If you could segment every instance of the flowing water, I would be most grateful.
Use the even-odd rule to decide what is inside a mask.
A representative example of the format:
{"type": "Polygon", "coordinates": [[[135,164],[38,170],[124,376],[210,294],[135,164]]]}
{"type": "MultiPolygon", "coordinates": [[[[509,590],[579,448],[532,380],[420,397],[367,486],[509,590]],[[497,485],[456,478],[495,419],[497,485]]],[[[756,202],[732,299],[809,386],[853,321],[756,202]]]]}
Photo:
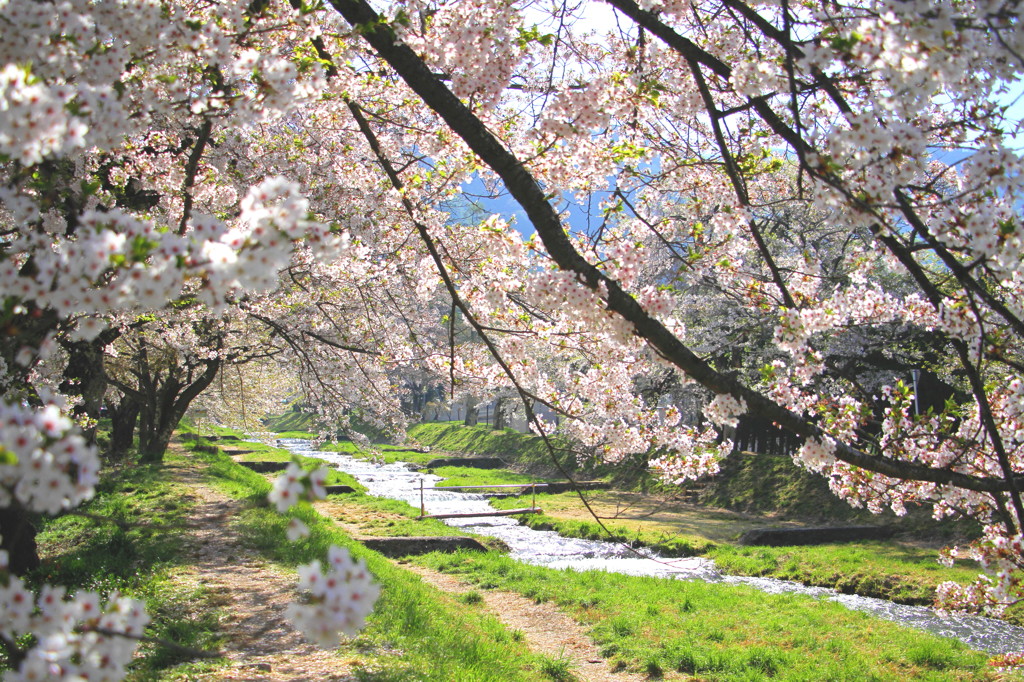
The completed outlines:
{"type": "MultiPolygon", "coordinates": [[[[446,519],[449,525],[478,534],[498,538],[510,547],[512,557],[525,563],[559,569],[600,570],[625,574],[701,580],[708,582],[747,585],[769,593],[798,593],[839,602],[848,608],[867,612],[881,618],[941,635],[959,639],[973,648],[995,653],[1024,651],[1024,629],[993,619],[971,616],[940,616],[927,607],[902,605],[880,599],[842,594],[828,588],[810,587],[794,582],[775,579],[722,575],[712,560],[700,558],[669,559],[645,550],[636,550],[618,543],[560,537],[556,532],[529,529],[508,516],[446,519]]],[[[432,489],[441,477],[415,471],[406,463],[379,464],[340,453],[315,451],[306,440],[282,439],[282,445],[299,454],[316,457],[354,476],[372,495],[403,500],[418,508],[422,502],[428,514],[469,513],[493,511],[486,497],[482,494],[432,489]]]]}

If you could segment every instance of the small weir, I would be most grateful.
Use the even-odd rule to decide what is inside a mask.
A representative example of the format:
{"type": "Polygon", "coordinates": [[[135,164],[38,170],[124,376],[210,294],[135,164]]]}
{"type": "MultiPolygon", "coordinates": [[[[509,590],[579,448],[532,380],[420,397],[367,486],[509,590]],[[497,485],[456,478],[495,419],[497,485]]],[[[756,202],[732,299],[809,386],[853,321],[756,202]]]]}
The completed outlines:
{"type": "Polygon", "coordinates": [[[842,594],[828,588],[810,587],[794,582],[775,579],[724,575],[717,570],[712,560],[701,558],[665,559],[650,551],[631,549],[618,543],[561,537],[553,531],[538,531],[523,526],[513,519],[501,516],[464,516],[473,513],[493,514],[494,510],[485,496],[478,493],[431,489],[441,477],[412,471],[407,463],[378,464],[341,453],[315,451],[306,440],[280,439],[283,446],[301,455],[316,457],[355,477],[372,495],[405,501],[419,509],[421,505],[421,480],[424,487],[422,503],[427,515],[452,516],[444,523],[481,535],[498,538],[510,547],[512,557],[525,563],[559,569],[600,570],[631,575],[700,580],[708,582],[745,585],[770,593],[797,593],[838,602],[851,609],[867,612],[881,618],[944,636],[957,638],[973,648],[994,653],[1024,651],[1024,629],[998,620],[974,616],[939,616],[931,608],[904,605],[873,598],[842,594]]]}

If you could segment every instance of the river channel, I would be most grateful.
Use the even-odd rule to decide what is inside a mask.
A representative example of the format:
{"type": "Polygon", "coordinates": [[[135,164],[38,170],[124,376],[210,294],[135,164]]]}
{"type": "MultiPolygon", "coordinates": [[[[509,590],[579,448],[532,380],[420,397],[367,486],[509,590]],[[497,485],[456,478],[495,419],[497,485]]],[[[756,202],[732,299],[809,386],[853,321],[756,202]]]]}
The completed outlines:
{"type": "MultiPolygon", "coordinates": [[[[881,618],[944,636],[957,638],[973,648],[993,653],[1024,652],[1024,629],[993,619],[963,615],[940,616],[928,607],[902,605],[879,599],[843,594],[827,588],[810,587],[794,582],[775,579],[724,575],[716,569],[713,561],[702,558],[665,559],[650,551],[632,549],[619,543],[565,538],[554,532],[533,530],[508,517],[485,517],[446,519],[445,523],[476,534],[498,538],[509,545],[511,557],[525,563],[559,569],[594,570],[677,579],[693,579],[716,583],[747,585],[769,593],[799,593],[838,602],[851,609],[867,612],[881,618]]],[[[493,511],[487,498],[481,494],[433,489],[440,477],[415,471],[413,465],[399,462],[384,464],[358,459],[343,453],[316,451],[307,440],[282,439],[281,444],[295,453],[318,458],[356,478],[372,495],[405,501],[418,508],[421,503],[421,480],[424,487],[422,501],[428,514],[472,513],[493,511]]]]}

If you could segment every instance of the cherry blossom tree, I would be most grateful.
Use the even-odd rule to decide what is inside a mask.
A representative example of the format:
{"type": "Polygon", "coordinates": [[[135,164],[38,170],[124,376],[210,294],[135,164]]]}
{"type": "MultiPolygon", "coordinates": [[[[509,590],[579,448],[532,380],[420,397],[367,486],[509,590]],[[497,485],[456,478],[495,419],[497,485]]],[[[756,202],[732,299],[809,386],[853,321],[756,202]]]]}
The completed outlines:
{"type": "MultiPolygon", "coordinates": [[[[1016,6],[884,3],[814,8],[722,2],[670,4],[610,0],[620,27],[596,48],[566,29],[534,39],[521,14],[501,3],[390,8],[382,15],[360,0],[338,0],[332,3],[403,84],[449,128],[491,169],[528,215],[551,269],[530,273],[530,283],[573,314],[591,344],[591,366],[562,380],[587,389],[572,402],[554,391],[545,398],[569,415],[570,433],[585,441],[604,440],[609,453],[654,445],[670,451],[659,464],[671,478],[712,471],[722,453],[704,432],[668,429],[647,419],[650,407],[621,396],[643,355],[670,366],[717,395],[706,411],[713,422],[729,425],[743,412],[765,417],[807,439],[796,460],[829,476],[834,489],[855,503],[902,512],[907,503],[931,502],[938,516],[964,512],[984,522],[987,538],[966,553],[998,569],[998,578],[963,595],[948,587],[945,596],[960,605],[981,604],[996,611],[1017,598],[1023,506],[1020,500],[1020,287],[1019,162],[1007,135],[1020,127],[999,101],[1022,67],[1016,6]],[[934,336],[954,360],[953,377],[969,397],[945,414],[914,415],[906,386],[893,380],[879,439],[864,438],[865,409],[836,376],[831,392],[810,391],[812,380],[827,371],[817,347],[833,333],[895,324],[909,324],[934,336]],[[684,322],[673,314],[674,284],[645,282],[643,263],[665,249],[678,261],[678,278],[706,272],[725,282],[775,327],[776,344],[789,358],[766,367],[763,384],[738,382],[692,351],[684,322]],[[843,282],[826,282],[813,263],[774,248],[765,237],[764,206],[810,205],[851,234],[871,234],[871,246],[847,256],[850,275],[843,282]],[[620,213],[590,234],[579,234],[559,213],[559,193],[598,195],[609,184],[614,191],[602,208],[620,213]],[[885,291],[878,274],[896,268],[915,284],[913,293],[885,291]],[[685,197],[685,209],[666,219],[655,208],[669,194],[685,197]],[[796,183],[779,179],[779,161],[798,164],[796,183]],[[972,150],[956,165],[941,162],[943,149],[972,150]]],[[[394,188],[404,192],[408,182],[385,150],[366,135],[394,188]]],[[[461,299],[469,314],[484,318],[467,293],[461,299]]],[[[419,231],[428,248],[439,242],[424,225],[419,231]]],[[[437,253],[439,271],[452,267],[437,253]]],[[[406,194],[410,215],[420,209],[406,194]]]]}
{"type": "MultiPolygon", "coordinates": [[[[556,412],[563,437],[611,461],[648,451],[669,481],[713,473],[731,448],[718,432],[745,413],[774,422],[805,440],[794,460],[826,476],[837,494],[874,510],[928,503],[938,516],[965,514],[984,524],[983,540],[950,553],[980,559],[992,574],[971,589],[943,588],[947,606],[998,611],[1021,597],[1024,427],[1021,166],[1013,141],[1021,126],[1005,103],[1024,68],[1020,7],[1017,3],[868,0],[818,5],[734,0],[597,0],[574,7],[493,0],[173,3],[8,0],[0,9],[6,39],[0,47],[0,287],[3,303],[0,506],[57,513],[90,497],[97,457],[66,416],[71,407],[39,372],[61,344],[97,338],[112,318],[164,311],[169,302],[200,306],[209,317],[245,312],[301,364],[308,395],[330,414],[330,405],[359,406],[397,434],[403,424],[398,373],[421,372],[454,391],[516,392],[536,432],[547,438],[555,426],[532,412],[537,402],[556,412]],[[888,347],[894,337],[924,343],[953,398],[943,409],[920,413],[905,377],[877,372],[871,388],[829,358],[888,347]],[[450,221],[446,206],[469,182],[480,182],[519,205],[524,222],[496,216],[450,221]],[[741,320],[745,328],[772,331],[759,372],[735,372],[720,351],[741,320]],[[648,388],[667,379],[708,392],[704,423],[682,423],[679,409],[658,405],[648,388]],[[704,292],[728,303],[725,317],[700,308],[704,292]],[[777,237],[777,216],[795,216],[790,229],[804,240],[777,237]],[[456,320],[474,330],[472,342],[454,339],[456,320]],[[825,232],[838,247],[824,250],[808,239],[825,232]]],[[[28,676],[42,661],[69,676],[89,664],[114,677],[127,658],[95,658],[80,647],[59,663],[45,647],[21,651],[16,636],[47,631],[23,609],[0,636],[28,676]]],[[[366,614],[344,611],[344,593],[322,591],[317,565],[302,574],[312,598],[295,616],[318,642],[356,628],[366,614]]],[[[318,491],[311,475],[291,471],[275,488],[278,504],[318,491]]],[[[0,602],[10,613],[28,598],[18,578],[9,575],[0,602]]],[[[329,563],[367,595],[364,572],[337,553],[329,563]]],[[[125,632],[141,627],[137,608],[117,602],[105,608],[128,617],[125,632]]],[[[91,596],[58,602],[79,613],[91,596]]],[[[98,634],[92,625],[73,625],[71,632],[98,634]]]]}
{"type": "Polygon", "coordinates": [[[132,324],[110,348],[107,373],[109,383],[131,402],[138,405],[138,449],[141,462],[158,463],[162,460],[173,433],[193,402],[225,371],[268,356],[263,337],[244,328],[237,313],[214,318],[207,317],[201,309],[186,308],[167,312],[159,318],[144,318],[132,324]]]}
{"type": "MultiPolygon", "coordinates": [[[[243,297],[275,287],[278,270],[288,264],[298,239],[319,255],[346,248],[339,229],[313,219],[297,185],[277,175],[247,178],[240,162],[253,152],[234,140],[234,131],[273,124],[306,98],[320,94],[323,74],[289,58],[303,16],[296,11],[255,31],[244,5],[193,3],[38,3],[14,1],[0,7],[5,39],[0,50],[0,203],[0,289],[3,293],[2,410],[0,417],[0,505],[4,546],[0,551],[0,644],[13,668],[4,679],[74,678],[109,679],[121,677],[147,619],[140,603],[83,592],[67,597],[62,587],[46,586],[37,595],[27,591],[21,579],[25,513],[60,513],[91,497],[99,463],[95,448],[87,443],[66,415],[71,407],[41,370],[61,344],[94,340],[112,318],[161,312],[171,302],[204,306],[210,316],[218,316],[243,297]]],[[[337,600],[347,595],[343,580],[331,592],[337,600]]]]}

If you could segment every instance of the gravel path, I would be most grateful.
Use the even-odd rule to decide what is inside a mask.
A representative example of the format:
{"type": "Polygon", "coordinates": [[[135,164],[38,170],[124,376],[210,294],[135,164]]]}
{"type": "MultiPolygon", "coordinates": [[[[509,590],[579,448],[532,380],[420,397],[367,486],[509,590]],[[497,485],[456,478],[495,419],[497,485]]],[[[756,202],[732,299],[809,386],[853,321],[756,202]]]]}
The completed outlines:
{"type": "MultiPolygon", "coordinates": [[[[590,640],[582,626],[550,602],[538,603],[517,593],[497,590],[479,590],[485,607],[511,630],[520,630],[532,651],[557,659],[567,659],[571,670],[578,679],[590,682],[641,682],[649,678],[624,671],[613,671],[594,643],[590,640]]],[[[446,592],[458,594],[470,591],[476,588],[448,574],[437,572],[425,567],[404,563],[402,567],[418,574],[428,583],[446,592]]],[[[661,679],[675,679],[667,676],[661,679]]]]}

